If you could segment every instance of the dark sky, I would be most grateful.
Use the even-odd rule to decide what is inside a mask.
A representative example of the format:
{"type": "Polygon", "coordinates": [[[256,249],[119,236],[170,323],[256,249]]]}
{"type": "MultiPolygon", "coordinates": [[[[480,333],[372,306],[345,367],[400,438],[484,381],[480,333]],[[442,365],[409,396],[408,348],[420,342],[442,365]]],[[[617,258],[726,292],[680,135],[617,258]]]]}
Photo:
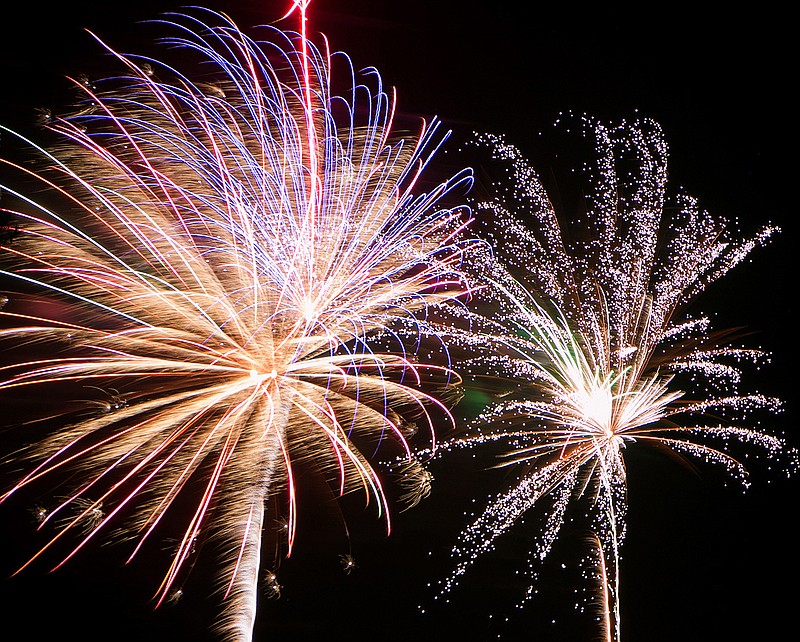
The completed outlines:
{"type": "MultiPolygon", "coordinates": [[[[328,35],[333,49],[346,51],[358,67],[376,66],[387,85],[397,87],[400,121],[436,114],[456,132],[474,129],[502,133],[550,170],[536,135],[564,111],[584,112],[615,120],[641,114],[662,123],[671,149],[670,178],[712,211],[741,221],[745,231],[770,221],[782,226],[784,233],[717,284],[705,302],[714,305],[722,325],[742,325],[753,331],[752,342],[773,353],[773,362],[761,370],[754,385],[762,392],[784,398],[787,409],[768,425],[797,444],[795,379],[791,375],[797,358],[795,318],[789,312],[796,297],[796,129],[794,118],[795,53],[789,18],[762,5],[748,11],[705,14],[669,3],[644,10],[556,8],[514,9],[502,2],[319,0],[310,5],[311,28],[328,35]]],[[[397,515],[391,536],[355,502],[344,502],[351,543],[327,497],[309,492],[306,520],[294,555],[281,566],[282,598],[263,602],[256,640],[320,640],[495,640],[581,641],[595,639],[572,608],[574,599],[569,542],[555,551],[543,573],[542,599],[520,613],[512,608],[525,560],[526,527],[518,528],[468,576],[445,608],[439,605],[420,616],[417,607],[433,594],[426,584],[438,581],[451,565],[446,554],[467,517],[503,480],[467,457],[436,468],[434,494],[419,509],[397,515]],[[351,549],[358,567],[348,575],[341,571],[338,555],[351,549]]],[[[649,454],[632,455],[629,462],[630,518],[622,565],[623,639],[636,642],[778,639],[795,627],[798,571],[795,517],[800,483],[754,464],[751,489],[746,494],[708,466],[692,471],[649,454]]],[[[13,579],[0,578],[0,640],[48,640],[72,636],[87,641],[204,640],[214,611],[203,599],[200,581],[180,604],[153,614],[149,600],[155,575],[143,564],[120,568],[119,554],[112,547],[93,550],[53,575],[40,565],[13,579]]],[[[146,0],[118,10],[110,3],[79,1],[45,9],[38,2],[20,3],[4,16],[0,46],[0,123],[26,128],[34,108],[62,100],[63,75],[105,68],[86,26],[120,50],[152,51],[147,28],[133,24],[180,5],[146,0]]],[[[19,505],[0,506],[0,574],[6,576],[21,559],[32,525],[19,505]]],[[[286,2],[210,2],[206,6],[226,11],[243,28],[275,19],[286,2]]]]}

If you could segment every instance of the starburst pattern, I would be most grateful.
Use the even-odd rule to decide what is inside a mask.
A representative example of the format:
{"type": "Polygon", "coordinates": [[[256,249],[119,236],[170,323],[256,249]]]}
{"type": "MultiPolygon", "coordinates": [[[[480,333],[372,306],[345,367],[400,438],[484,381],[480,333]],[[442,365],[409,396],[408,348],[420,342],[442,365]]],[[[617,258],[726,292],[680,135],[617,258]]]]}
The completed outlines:
{"type": "Polygon", "coordinates": [[[502,182],[495,198],[476,204],[476,220],[484,222],[497,253],[485,261],[484,281],[490,286],[477,297],[484,307],[463,316],[484,331],[453,332],[452,340],[471,348],[461,367],[479,379],[491,380],[499,399],[485,408],[463,435],[441,446],[439,457],[454,449],[493,443],[506,446],[500,466],[517,466],[520,474],[511,488],[493,497],[483,512],[463,531],[453,551],[457,566],[441,586],[442,594],[452,590],[479,556],[493,549],[497,539],[534,506],[545,511],[543,526],[532,545],[531,566],[548,555],[571,509],[588,511],[588,526],[602,543],[603,575],[614,622],[603,626],[616,641],[620,638],[618,568],[627,508],[626,448],[650,445],[721,465],[747,486],[747,472],[734,451],[737,446],[757,448],[772,458],[785,449],[782,439],[746,425],[749,415],[756,411],[778,412],[780,401],[764,395],[738,393],[742,361],[766,361],[761,350],[733,347],[731,333],[711,332],[709,318],[684,316],[687,305],[778,230],[768,225],[743,241],[730,240],[727,222],[700,209],[696,200],[686,195],[671,196],[667,189],[667,148],[661,128],[649,119],[612,125],[584,118],[585,131],[593,136],[597,162],[591,172],[586,211],[568,223],[552,204],[539,177],[516,148],[500,137],[481,135],[474,140],[510,173],[510,188],[502,182]]]}
{"type": "MultiPolygon", "coordinates": [[[[267,498],[282,488],[289,513],[286,531],[289,548],[294,536],[294,466],[300,460],[322,471],[340,493],[362,488],[388,517],[381,479],[365,455],[386,439],[407,450],[405,425],[413,417],[424,427],[429,407],[443,405],[416,385],[424,378],[448,377],[443,367],[420,364],[404,350],[392,328],[399,319],[407,330],[427,307],[465,291],[460,266],[465,211],[440,206],[445,196],[470,179],[465,171],[423,192],[419,178],[442,139],[436,123],[422,124],[417,135],[395,135],[392,104],[374,71],[360,85],[347,58],[314,46],[305,35],[305,3],[296,2],[303,23],[300,34],[266,27],[258,41],[244,34],[225,17],[202,10],[158,20],[171,34],[163,42],[180,52],[183,70],[197,63],[196,76],[152,59],[120,54],[105,46],[122,68],[119,76],[101,81],[75,80],[82,97],[74,114],[47,118],[46,126],[61,142],[48,149],[3,129],[34,149],[43,168],[3,161],[6,172],[37,183],[48,196],[37,200],[8,183],[4,188],[19,229],[18,237],[2,247],[4,272],[21,286],[3,309],[0,341],[19,358],[2,366],[0,388],[6,395],[35,386],[85,384],[106,392],[106,398],[88,403],[82,418],[66,411],[53,434],[29,447],[30,469],[0,499],[66,474],[73,485],[66,499],[38,512],[40,527],[57,526],[57,532],[33,560],[72,534],[78,538],[64,561],[115,526],[133,540],[131,559],[169,523],[180,522],[182,530],[157,595],[159,603],[175,599],[198,540],[212,535],[221,553],[219,584],[227,605],[218,627],[227,640],[247,640],[252,633],[267,498]],[[61,302],[61,313],[41,313],[25,303],[33,298],[61,302]]],[[[270,571],[265,589],[277,596],[281,587],[270,571]]]]}

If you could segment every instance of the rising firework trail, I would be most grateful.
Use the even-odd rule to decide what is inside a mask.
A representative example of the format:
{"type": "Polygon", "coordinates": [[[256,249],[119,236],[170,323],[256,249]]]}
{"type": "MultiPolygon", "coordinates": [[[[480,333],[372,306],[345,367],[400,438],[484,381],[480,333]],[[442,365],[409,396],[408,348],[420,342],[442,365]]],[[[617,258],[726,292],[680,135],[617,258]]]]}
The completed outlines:
{"type": "Polygon", "coordinates": [[[786,449],[782,439],[747,426],[749,413],[779,411],[780,401],[763,395],[738,392],[742,362],[766,360],[761,350],[735,347],[730,332],[711,332],[708,317],[686,315],[687,305],[778,231],[767,225],[745,240],[731,240],[727,222],[699,208],[696,199],[667,192],[667,148],[661,128],[650,119],[611,125],[585,118],[583,124],[595,143],[596,165],[588,168],[591,188],[585,212],[570,221],[553,205],[540,178],[515,146],[496,136],[477,136],[475,142],[509,173],[512,185],[500,184],[496,196],[475,205],[476,221],[483,221],[497,253],[486,259],[483,280],[491,286],[477,295],[477,314],[467,316],[472,329],[452,338],[470,349],[461,367],[478,381],[490,381],[496,397],[460,437],[441,445],[438,457],[456,449],[495,444],[503,448],[501,466],[514,466],[519,473],[513,486],[492,498],[485,509],[462,533],[454,549],[455,569],[441,584],[441,595],[453,589],[479,556],[493,549],[497,539],[534,507],[545,510],[544,525],[531,546],[531,570],[548,555],[566,520],[579,510],[587,514],[586,526],[600,542],[601,577],[604,584],[601,623],[608,639],[620,640],[619,595],[620,548],[625,535],[627,480],[624,454],[629,448],[650,446],[721,465],[746,485],[748,474],[735,453],[737,447],[754,447],[776,458],[786,449]]]}
{"type": "MultiPolygon", "coordinates": [[[[113,529],[131,542],[130,559],[179,523],[179,534],[157,593],[158,605],[177,597],[199,542],[212,541],[221,553],[218,580],[225,607],[217,628],[226,640],[250,640],[254,623],[266,505],[278,491],[287,508],[286,539],[290,551],[296,528],[296,463],[318,468],[340,494],[361,488],[390,523],[381,479],[367,457],[385,441],[406,452],[409,420],[425,427],[431,408],[448,410],[419,385],[422,381],[452,384],[444,368],[419,364],[401,345],[394,326],[413,327],[427,307],[465,292],[460,266],[466,210],[443,207],[443,198],[470,182],[466,171],[423,191],[417,182],[444,138],[435,122],[421,125],[417,135],[395,135],[392,102],[374,71],[358,82],[347,57],[313,45],[306,33],[306,1],[292,6],[303,26],[299,33],[264,26],[254,40],[224,16],[200,9],[155,21],[169,32],[165,44],[181,53],[181,70],[151,58],[122,54],[103,44],[122,69],[115,77],[97,81],[76,78],[80,105],[66,117],[47,115],[45,126],[60,142],[47,147],[2,128],[38,156],[38,165],[3,160],[4,206],[19,232],[2,246],[2,274],[18,284],[3,308],[0,341],[14,358],[0,367],[0,393],[14,395],[29,390],[102,390],[106,397],[88,401],[82,415],[65,410],[45,417],[57,429],[12,458],[28,470],[0,496],[0,502],[53,480],[69,482],[54,505],[34,508],[41,529],[55,527],[55,534],[22,568],[70,543],[58,566],[113,529]],[[58,302],[60,312],[47,312],[40,302],[58,302]],[[34,190],[14,187],[33,182],[34,190]]],[[[273,573],[266,574],[267,592],[280,587],[273,573]]]]}

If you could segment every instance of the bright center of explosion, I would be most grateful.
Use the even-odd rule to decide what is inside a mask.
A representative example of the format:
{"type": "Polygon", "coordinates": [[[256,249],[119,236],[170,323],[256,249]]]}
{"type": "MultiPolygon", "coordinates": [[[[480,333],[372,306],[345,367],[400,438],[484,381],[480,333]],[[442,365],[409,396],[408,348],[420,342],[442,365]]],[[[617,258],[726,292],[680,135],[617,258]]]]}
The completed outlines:
{"type": "Polygon", "coordinates": [[[577,408],[580,410],[582,422],[594,427],[610,439],[614,434],[612,427],[612,395],[609,389],[602,387],[594,387],[580,392],[575,400],[577,408]]]}
{"type": "Polygon", "coordinates": [[[306,297],[303,303],[303,308],[302,310],[303,316],[307,324],[309,324],[316,321],[318,314],[317,306],[315,301],[310,297],[306,297]]]}

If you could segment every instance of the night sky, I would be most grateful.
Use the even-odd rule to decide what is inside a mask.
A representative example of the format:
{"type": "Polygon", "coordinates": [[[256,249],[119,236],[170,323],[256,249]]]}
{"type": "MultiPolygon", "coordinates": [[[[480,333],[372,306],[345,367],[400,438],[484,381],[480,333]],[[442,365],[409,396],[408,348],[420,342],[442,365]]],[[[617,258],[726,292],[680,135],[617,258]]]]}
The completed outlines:
{"type": "MultiPolygon", "coordinates": [[[[783,233],[710,288],[693,309],[715,314],[715,327],[742,326],[752,332],[747,341],[772,353],[772,363],[762,368],[746,388],[785,399],[785,411],[763,426],[799,445],[793,371],[798,361],[796,319],[788,313],[797,297],[795,199],[796,132],[795,115],[796,56],[789,18],[760,6],[754,12],[701,14],[669,4],[634,12],[605,8],[586,13],[576,7],[514,10],[500,2],[314,0],[309,13],[311,30],[328,35],[332,49],[347,51],[357,67],[376,66],[387,86],[397,88],[398,123],[413,127],[419,117],[439,116],[457,137],[472,130],[502,133],[532,158],[543,176],[557,171],[557,160],[538,136],[563,112],[587,113],[614,121],[643,115],[661,122],[671,149],[671,186],[682,187],[713,213],[740,220],[744,234],[772,221],[783,233]]],[[[512,608],[523,585],[527,539],[537,526],[533,516],[501,540],[497,551],[476,565],[445,605],[431,602],[431,587],[453,566],[447,555],[470,511],[482,509],[488,495],[503,488],[503,475],[485,470],[491,458],[460,455],[434,465],[434,493],[416,509],[394,515],[392,534],[355,496],[337,504],[311,481],[302,485],[300,533],[294,554],[277,569],[283,589],[280,599],[262,599],[255,640],[476,640],[584,641],[598,639],[590,618],[574,611],[575,589],[583,588],[575,570],[576,549],[585,533],[570,527],[543,567],[539,599],[520,612],[512,608]],[[341,567],[339,554],[352,554],[357,566],[349,575],[341,567]]],[[[794,526],[800,483],[755,461],[747,493],[711,466],[689,469],[657,453],[630,448],[628,536],[622,552],[622,639],[636,642],[781,640],[785,629],[794,631],[799,567],[794,526]]],[[[204,582],[214,557],[202,559],[182,601],[153,613],[151,600],[160,572],[143,560],[122,568],[126,547],[94,547],[54,574],[39,563],[17,577],[6,579],[25,558],[35,526],[24,506],[12,501],[0,510],[0,640],[167,641],[205,641],[216,613],[214,601],[205,599],[204,582]]],[[[44,9],[40,3],[21,3],[3,18],[0,45],[0,123],[31,133],[35,107],[59,105],[66,93],[65,74],[110,72],[113,66],[83,29],[87,27],[120,51],[155,52],[148,27],[135,23],[181,5],[147,0],[118,10],[109,3],[80,1],[44,9]]],[[[243,28],[277,19],[287,2],[210,2],[203,6],[227,12],[243,28]]],[[[458,150],[447,148],[439,166],[445,173],[459,166],[458,150]]]]}

